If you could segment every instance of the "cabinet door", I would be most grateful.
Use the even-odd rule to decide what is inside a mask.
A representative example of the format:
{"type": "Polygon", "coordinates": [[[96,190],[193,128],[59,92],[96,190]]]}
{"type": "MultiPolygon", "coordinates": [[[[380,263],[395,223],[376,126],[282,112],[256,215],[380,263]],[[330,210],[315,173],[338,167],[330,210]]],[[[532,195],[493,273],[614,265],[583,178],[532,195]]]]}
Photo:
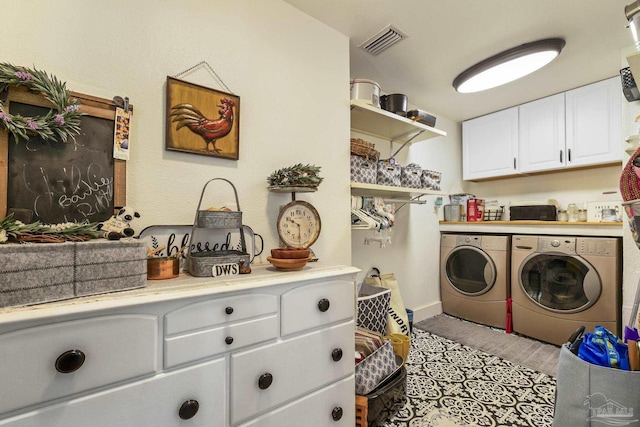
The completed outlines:
{"type": "MultiPolygon", "coordinates": [[[[353,360],[349,355],[354,346],[354,322],[349,322],[274,344],[231,355],[230,384],[230,420],[232,425],[247,421],[255,416],[310,393],[333,382],[352,375],[355,369],[353,360]]],[[[316,424],[307,424],[311,427],[316,424]]]]}
{"type": "Polygon", "coordinates": [[[566,92],[566,125],[567,167],[575,167],[620,162],[622,158],[621,137],[621,109],[622,97],[619,78],[613,78],[566,92]]]}
{"type": "Polygon", "coordinates": [[[225,427],[226,412],[225,407],[225,359],[218,360],[165,374],[161,374],[153,378],[99,392],[95,394],[66,401],[0,421],[0,426],[15,427],[140,427],[146,426],[161,427],[187,426],[192,427],[225,427]]]}
{"type": "Polygon", "coordinates": [[[565,142],[565,109],[564,94],[561,93],[519,106],[519,141],[518,145],[519,169],[521,173],[550,170],[564,168],[566,163],[565,142]]]}
{"type": "Polygon", "coordinates": [[[518,108],[514,107],[474,119],[463,122],[463,180],[470,180],[511,175],[518,173],[517,160],[518,120],[518,108]]]}

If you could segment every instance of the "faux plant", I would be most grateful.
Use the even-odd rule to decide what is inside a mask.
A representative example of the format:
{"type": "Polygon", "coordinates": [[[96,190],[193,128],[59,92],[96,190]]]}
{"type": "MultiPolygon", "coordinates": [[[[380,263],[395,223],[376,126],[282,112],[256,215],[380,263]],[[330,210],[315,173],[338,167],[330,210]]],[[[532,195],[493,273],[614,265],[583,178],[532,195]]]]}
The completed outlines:
{"type": "Polygon", "coordinates": [[[0,63],[0,93],[7,90],[9,86],[23,86],[36,93],[40,93],[53,104],[54,108],[42,117],[25,117],[8,113],[0,99],[0,126],[13,134],[16,140],[21,139],[28,139],[34,135],[45,140],[67,142],[68,138],[73,138],[80,133],[80,107],[77,99],[72,98],[64,82],[60,82],[55,76],[50,76],[44,71],[14,65],[6,63],[0,63]]]}
{"type": "Polygon", "coordinates": [[[301,163],[274,171],[267,179],[268,183],[272,186],[298,186],[317,187],[322,182],[323,178],[318,175],[320,171],[321,167],[313,165],[304,165],[301,163]]]}

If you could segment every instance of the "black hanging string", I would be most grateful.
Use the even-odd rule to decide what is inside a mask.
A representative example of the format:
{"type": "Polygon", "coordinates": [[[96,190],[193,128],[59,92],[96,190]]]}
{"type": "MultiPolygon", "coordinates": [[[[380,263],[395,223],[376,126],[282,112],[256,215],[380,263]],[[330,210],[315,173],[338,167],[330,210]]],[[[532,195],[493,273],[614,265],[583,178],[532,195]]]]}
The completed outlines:
{"type": "Polygon", "coordinates": [[[229,89],[229,88],[215,71],[206,61],[201,61],[201,62],[173,76],[174,78],[178,78],[198,69],[204,67],[214,78],[218,83],[224,87],[227,92],[233,95],[237,95],[229,89]]]}

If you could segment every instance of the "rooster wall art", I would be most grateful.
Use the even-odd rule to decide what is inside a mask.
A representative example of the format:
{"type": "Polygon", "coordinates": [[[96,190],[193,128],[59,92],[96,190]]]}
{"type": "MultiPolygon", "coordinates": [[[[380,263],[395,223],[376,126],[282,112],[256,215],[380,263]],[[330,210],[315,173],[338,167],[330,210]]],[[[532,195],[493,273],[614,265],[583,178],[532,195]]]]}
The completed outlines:
{"type": "Polygon", "coordinates": [[[239,98],[232,95],[219,92],[181,81],[175,80],[175,82],[187,87],[195,86],[193,90],[186,90],[182,87],[175,88],[172,92],[168,81],[168,119],[167,148],[218,157],[238,159],[238,150],[237,113],[239,98]],[[202,91],[206,90],[219,96],[212,96],[202,91]]]}

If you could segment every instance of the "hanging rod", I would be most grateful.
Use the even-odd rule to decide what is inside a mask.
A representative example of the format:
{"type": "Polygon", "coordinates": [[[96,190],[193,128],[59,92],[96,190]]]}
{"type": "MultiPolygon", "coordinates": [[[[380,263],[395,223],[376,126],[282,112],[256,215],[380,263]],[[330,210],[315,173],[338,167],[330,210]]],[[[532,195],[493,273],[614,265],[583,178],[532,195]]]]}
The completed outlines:
{"type": "Polygon", "coordinates": [[[401,203],[406,204],[404,203],[413,204],[426,204],[426,200],[414,199],[401,199],[385,198],[383,199],[385,203],[401,203]]]}

